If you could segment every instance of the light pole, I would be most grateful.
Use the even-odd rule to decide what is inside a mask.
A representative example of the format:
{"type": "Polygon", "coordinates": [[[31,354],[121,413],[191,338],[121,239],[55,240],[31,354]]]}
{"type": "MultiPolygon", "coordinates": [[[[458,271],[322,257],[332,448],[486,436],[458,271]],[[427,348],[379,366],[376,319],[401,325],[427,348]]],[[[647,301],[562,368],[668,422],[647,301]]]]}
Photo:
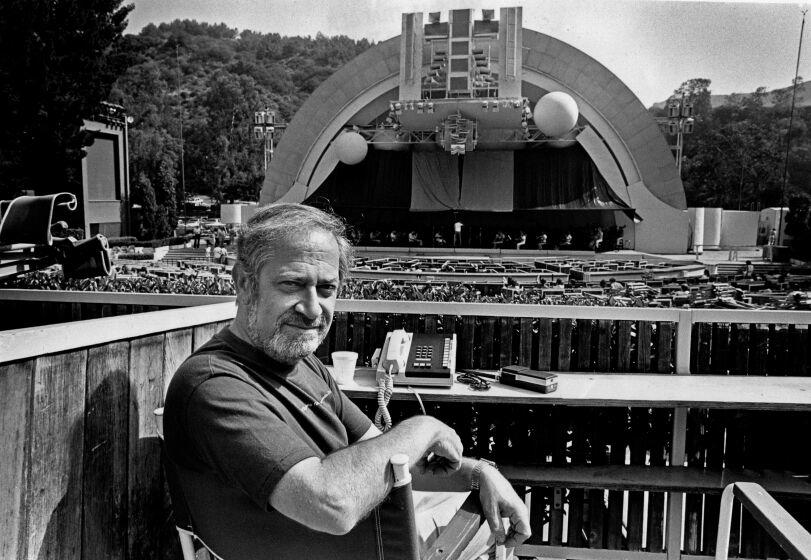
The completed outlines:
{"type": "Polygon", "coordinates": [[[684,96],[684,92],[682,90],[680,99],[671,101],[667,106],[668,116],[656,119],[660,126],[670,135],[676,135],[676,144],[670,148],[675,149],[676,153],[677,172],[680,179],[682,178],[683,148],[684,142],[684,135],[693,133],[695,120],[693,117],[693,104],[689,101],[685,101],[684,96]]]}
{"type": "Polygon", "coordinates": [[[275,136],[276,131],[284,129],[287,125],[277,120],[275,111],[266,107],[265,109],[254,113],[254,120],[253,131],[255,140],[263,140],[264,145],[263,154],[263,168],[266,175],[268,166],[273,156],[275,136]]]}

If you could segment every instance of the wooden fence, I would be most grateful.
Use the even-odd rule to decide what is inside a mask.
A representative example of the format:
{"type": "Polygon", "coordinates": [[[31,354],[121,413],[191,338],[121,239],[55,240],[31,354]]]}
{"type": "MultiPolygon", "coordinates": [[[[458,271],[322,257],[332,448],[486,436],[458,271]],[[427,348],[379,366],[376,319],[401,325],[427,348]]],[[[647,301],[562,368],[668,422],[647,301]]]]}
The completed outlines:
{"type": "MultiPolygon", "coordinates": [[[[180,361],[234,315],[232,303],[0,332],[0,447],[6,454],[0,465],[0,558],[128,559],[178,557],[162,475],[152,410],[161,404],[164,386],[180,361]]],[[[747,312],[392,302],[339,301],[334,324],[318,354],[326,357],[332,349],[355,349],[366,362],[389,329],[401,326],[417,332],[455,332],[459,338],[458,367],[495,368],[508,363],[525,363],[541,369],[678,374],[806,375],[810,313],[747,312]]],[[[690,465],[713,469],[727,466],[809,473],[805,441],[811,427],[808,413],[565,407],[429,402],[429,411],[456,428],[469,453],[517,466],[640,465],[690,465]]],[[[624,491],[619,483],[606,489],[519,487],[530,496],[534,535],[528,551],[539,555],[572,558],[692,557],[712,554],[719,502],[717,493],[624,491]]],[[[739,512],[733,557],[766,558],[777,554],[769,540],[746,513],[739,512]]],[[[807,526],[811,526],[811,511],[805,501],[787,500],[782,503],[807,526]]],[[[417,412],[416,404],[398,400],[394,415],[403,417],[417,412]]],[[[371,411],[372,402],[360,400],[361,406],[371,411]]]]}

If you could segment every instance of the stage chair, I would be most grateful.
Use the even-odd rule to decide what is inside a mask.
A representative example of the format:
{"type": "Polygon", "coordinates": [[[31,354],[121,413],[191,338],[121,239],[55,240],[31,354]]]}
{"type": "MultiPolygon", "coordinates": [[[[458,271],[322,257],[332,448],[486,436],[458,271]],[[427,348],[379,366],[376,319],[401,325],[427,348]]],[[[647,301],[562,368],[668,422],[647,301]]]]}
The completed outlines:
{"type": "MultiPolygon", "coordinates": [[[[359,560],[383,559],[388,560],[457,560],[485,521],[479,505],[478,496],[472,492],[445,528],[428,546],[424,555],[420,556],[420,545],[415,520],[412,490],[407,455],[394,455],[390,460],[394,481],[394,486],[385,501],[377,508],[380,520],[376,537],[379,548],[374,558],[359,557],[359,560]]],[[[154,411],[157,431],[161,444],[164,471],[166,475],[178,534],[183,554],[183,560],[239,560],[220,557],[206,546],[205,542],[194,532],[194,525],[174,470],[166,459],[163,443],[163,407],[154,411]]],[[[496,557],[503,557],[505,548],[500,546],[496,557]]]]}

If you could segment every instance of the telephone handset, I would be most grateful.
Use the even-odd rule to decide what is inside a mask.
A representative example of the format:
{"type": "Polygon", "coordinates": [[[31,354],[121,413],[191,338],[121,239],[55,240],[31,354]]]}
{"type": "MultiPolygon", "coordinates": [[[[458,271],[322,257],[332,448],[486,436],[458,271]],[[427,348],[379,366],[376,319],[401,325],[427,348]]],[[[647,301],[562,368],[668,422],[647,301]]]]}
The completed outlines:
{"type": "Polygon", "coordinates": [[[403,329],[398,329],[390,332],[387,336],[381,356],[380,368],[385,372],[389,372],[395,374],[406,371],[409,351],[413,337],[412,333],[408,333],[403,329]]]}
{"type": "Polygon", "coordinates": [[[377,367],[378,376],[391,371],[394,385],[434,386],[447,387],[452,386],[455,366],[456,335],[409,333],[402,329],[397,329],[387,334],[377,367]]]}

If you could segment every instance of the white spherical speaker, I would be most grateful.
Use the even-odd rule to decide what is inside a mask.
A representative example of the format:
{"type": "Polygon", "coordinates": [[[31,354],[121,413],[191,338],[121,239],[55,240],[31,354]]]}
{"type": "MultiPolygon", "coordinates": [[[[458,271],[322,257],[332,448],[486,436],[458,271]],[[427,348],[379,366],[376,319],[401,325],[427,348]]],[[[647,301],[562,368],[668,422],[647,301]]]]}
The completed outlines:
{"type": "Polygon", "coordinates": [[[368,151],[368,147],[365,139],[358,132],[343,132],[335,141],[335,148],[339,161],[348,165],[354,165],[362,161],[366,156],[368,151]]]}
{"type": "Polygon", "coordinates": [[[550,92],[542,97],[537,103],[533,112],[533,118],[536,125],[543,134],[550,137],[558,137],[567,133],[576,125],[579,112],[576,101],[569,95],[563,92],[550,92]]]}

